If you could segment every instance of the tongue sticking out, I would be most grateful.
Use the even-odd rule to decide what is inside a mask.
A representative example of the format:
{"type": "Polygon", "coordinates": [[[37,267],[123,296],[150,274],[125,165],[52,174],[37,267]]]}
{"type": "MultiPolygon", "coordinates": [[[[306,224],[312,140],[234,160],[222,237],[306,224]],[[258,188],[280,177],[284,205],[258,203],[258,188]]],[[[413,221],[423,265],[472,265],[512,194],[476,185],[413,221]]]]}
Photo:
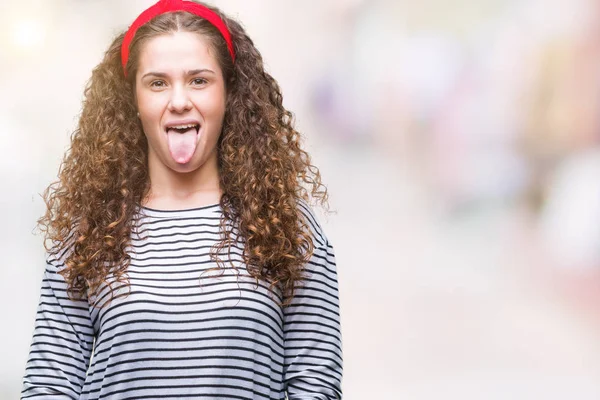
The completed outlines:
{"type": "Polygon", "coordinates": [[[171,156],[177,163],[184,164],[190,161],[195,151],[197,144],[197,136],[198,132],[195,128],[191,128],[185,131],[182,131],[174,129],[168,129],[167,132],[168,145],[171,156]]]}

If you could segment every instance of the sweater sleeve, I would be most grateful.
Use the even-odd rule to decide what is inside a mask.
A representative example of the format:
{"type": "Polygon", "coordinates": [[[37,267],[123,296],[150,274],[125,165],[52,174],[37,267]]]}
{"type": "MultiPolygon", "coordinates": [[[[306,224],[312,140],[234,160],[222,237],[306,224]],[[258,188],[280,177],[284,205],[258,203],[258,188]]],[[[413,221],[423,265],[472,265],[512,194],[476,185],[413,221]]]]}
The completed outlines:
{"type": "Polygon", "coordinates": [[[40,299],[38,307],[33,335],[23,381],[23,388],[21,394],[21,399],[78,399],[85,380],[94,341],[94,332],[89,312],[88,302],[85,297],[79,300],[68,299],[66,281],[59,273],[59,262],[55,260],[48,260],[42,282],[40,299]]]}
{"type": "Polygon", "coordinates": [[[284,310],[284,336],[285,350],[284,383],[289,400],[318,400],[341,399],[342,359],[342,349],[337,276],[334,249],[321,233],[322,243],[316,247],[311,259],[306,267],[308,278],[297,286],[292,302],[284,310]]]}

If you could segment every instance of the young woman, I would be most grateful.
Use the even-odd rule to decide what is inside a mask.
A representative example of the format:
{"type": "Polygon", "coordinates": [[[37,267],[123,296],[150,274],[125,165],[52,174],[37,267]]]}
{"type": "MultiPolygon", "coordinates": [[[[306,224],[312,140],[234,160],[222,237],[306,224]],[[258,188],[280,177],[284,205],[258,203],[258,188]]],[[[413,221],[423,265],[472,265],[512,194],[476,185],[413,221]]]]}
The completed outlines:
{"type": "Polygon", "coordinates": [[[336,268],[333,249],[308,204],[311,197],[326,205],[327,192],[307,153],[300,148],[300,135],[293,127],[291,113],[282,107],[282,96],[275,80],[264,71],[262,58],[240,25],[214,8],[190,1],[162,0],[143,12],[126,32],[116,38],[95,70],[87,87],[81,117],[56,182],[45,191],[47,211],[40,224],[46,237],[47,261],[33,339],[25,372],[22,398],[91,399],[179,399],[183,398],[274,399],[341,399],[342,356],[336,268]]]}

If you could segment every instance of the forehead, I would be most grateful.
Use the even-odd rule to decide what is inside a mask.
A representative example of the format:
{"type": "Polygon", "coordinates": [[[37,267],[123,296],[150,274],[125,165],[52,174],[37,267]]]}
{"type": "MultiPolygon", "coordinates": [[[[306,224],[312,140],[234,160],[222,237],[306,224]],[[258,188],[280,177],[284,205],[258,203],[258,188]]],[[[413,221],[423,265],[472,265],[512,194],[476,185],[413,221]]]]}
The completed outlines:
{"type": "Polygon", "coordinates": [[[140,53],[138,70],[141,74],[148,71],[173,72],[194,69],[208,68],[216,71],[220,69],[212,48],[207,40],[199,34],[188,32],[175,32],[170,34],[165,34],[151,38],[143,44],[140,53]]]}

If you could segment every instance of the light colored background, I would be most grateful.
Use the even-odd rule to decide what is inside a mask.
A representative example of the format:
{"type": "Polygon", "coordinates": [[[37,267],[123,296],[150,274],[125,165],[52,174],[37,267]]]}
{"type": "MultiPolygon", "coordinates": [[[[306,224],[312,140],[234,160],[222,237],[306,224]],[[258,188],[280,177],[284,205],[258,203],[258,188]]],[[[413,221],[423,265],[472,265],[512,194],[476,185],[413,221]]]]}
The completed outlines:
{"type": "MultiPolygon", "coordinates": [[[[225,0],[212,2],[243,22],[264,57],[269,70],[282,86],[286,106],[294,112],[309,149],[330,190],[333,215],[321,219],[336,251],[340,285],[345,362],[344,399],[600,399],[600,10],[593,0],[420,0],[329,0],[323,1],[225,0]]],[[[0,4],[0,203],[2,267],[0,290],[3,323],[0,332],[0,399],[18,398],[34,320],[43,265],[42,238],[31,233],[44,208],[39,194],[55,178],[80,108],[84,84],[114,35],[127,26],[152,0],[3,0],[0,4]]]]}

